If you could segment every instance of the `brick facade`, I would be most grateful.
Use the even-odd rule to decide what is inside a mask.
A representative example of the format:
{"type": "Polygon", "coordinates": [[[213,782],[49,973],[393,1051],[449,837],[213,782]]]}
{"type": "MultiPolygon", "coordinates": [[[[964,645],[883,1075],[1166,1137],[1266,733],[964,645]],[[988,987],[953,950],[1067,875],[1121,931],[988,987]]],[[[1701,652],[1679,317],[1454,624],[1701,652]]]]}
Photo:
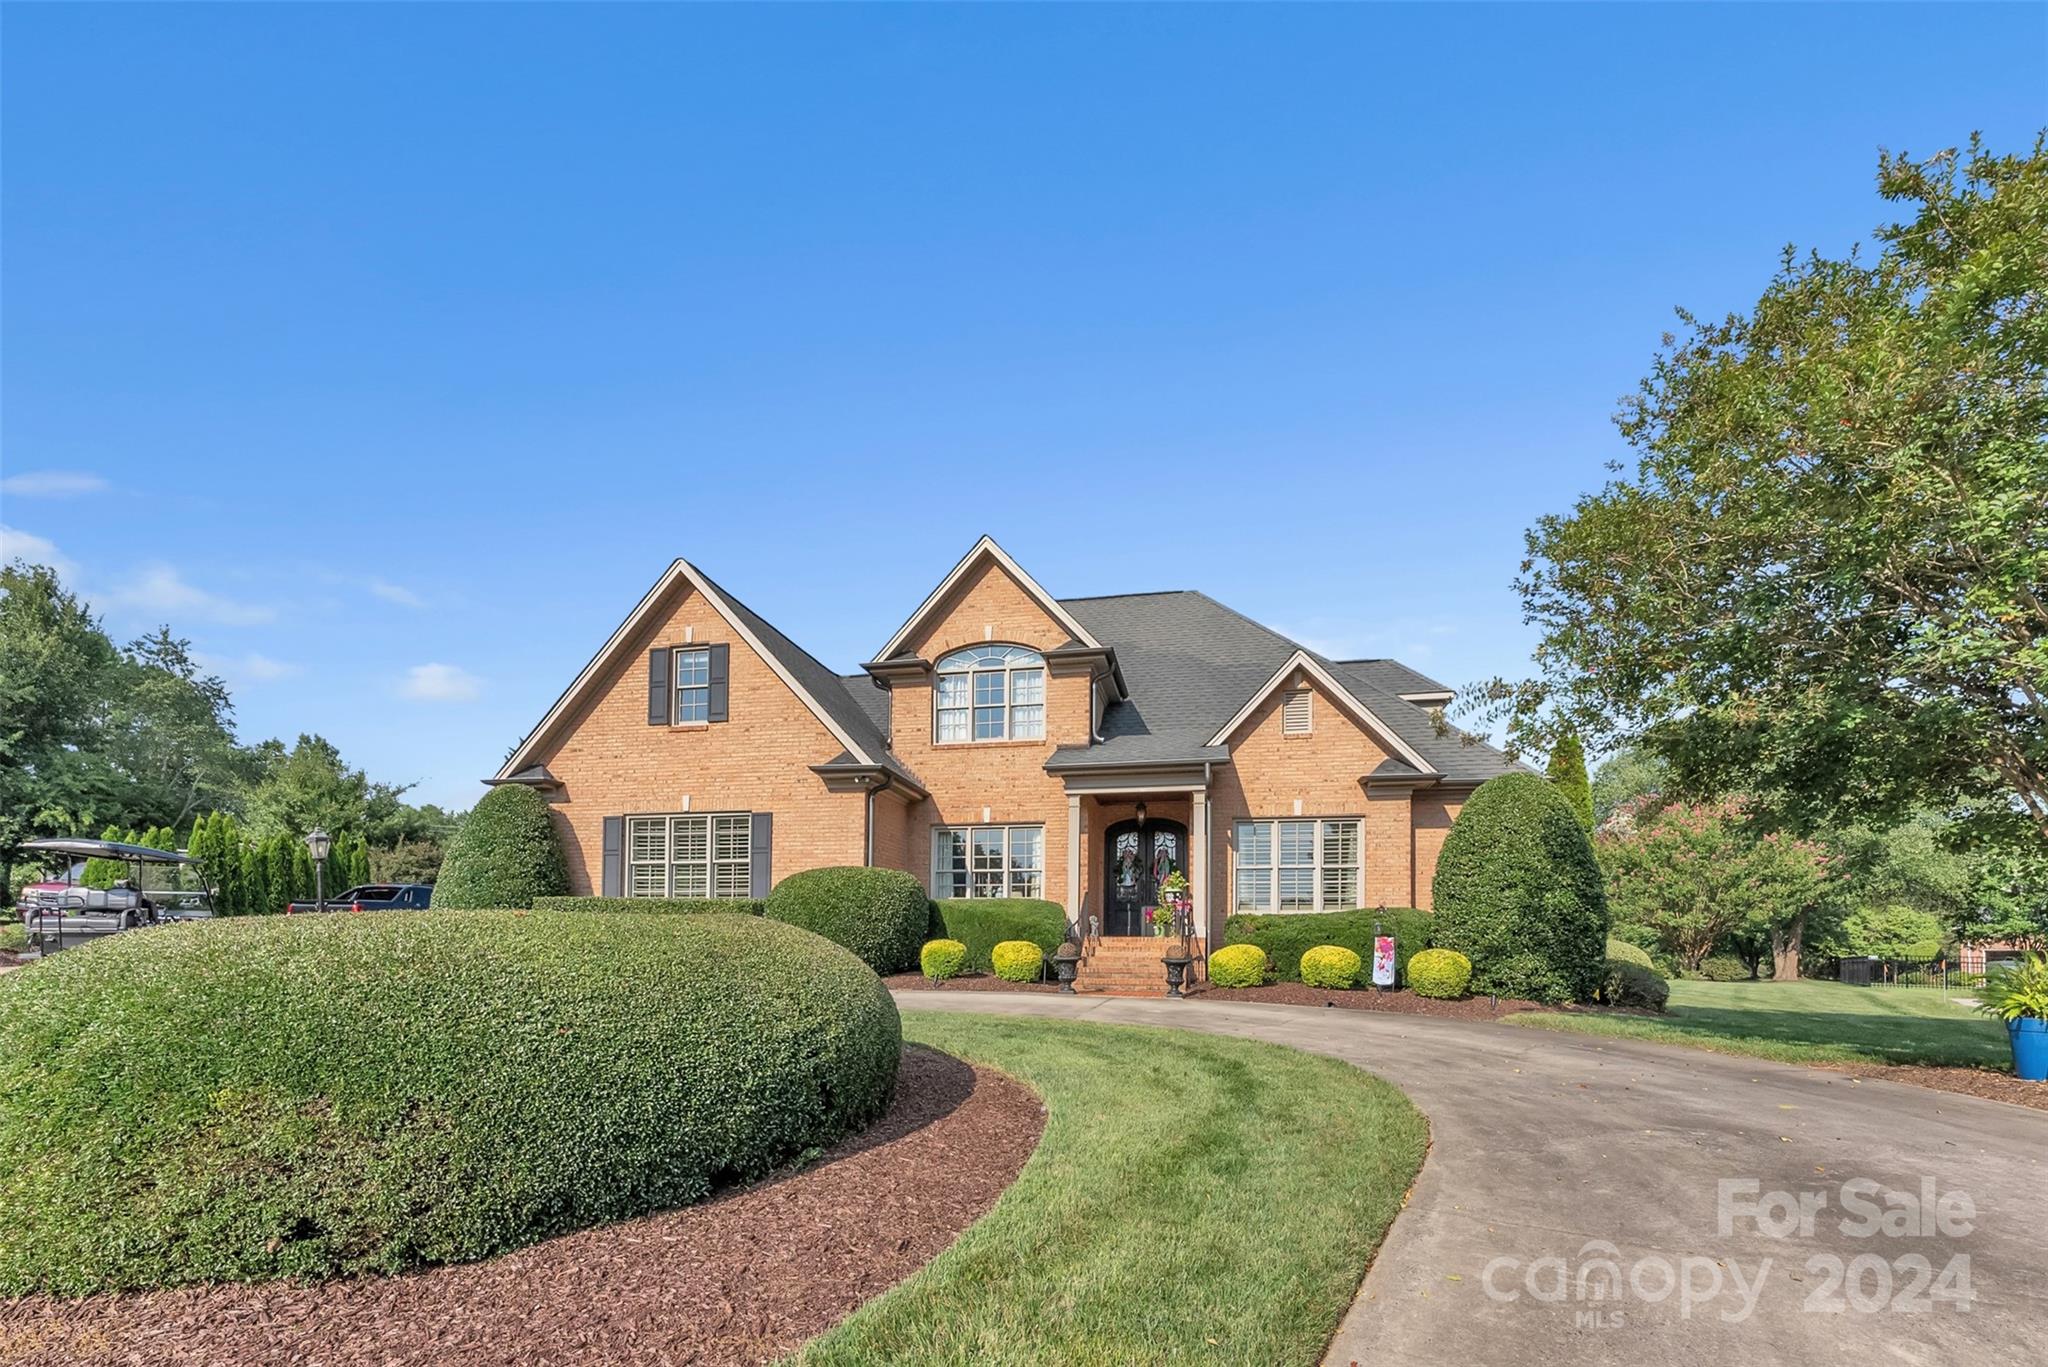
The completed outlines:
{"type": "MultiPolygon", "coordinates": [[[[868,863],[905,870],[930,887],[934,828],[1032,824],[1044,830],[1044,895],[1084,914],[1101,912],[1108,875],[1104,833],[1145,801],[1149,818],[1180,823],[1197,841],[1206,815],[1206,872],[1191,849],[1190,871],[1212,935],[1232,907],[1236,872],[1235,823],[1243,819],[1350,818],[1361,821],[1363,905],[1429,906],[1438,850],[1472,784],[1365,781],[1400,748],[1360,721],[1306,668],[1274,690],[1228,735],[1228,759],[1210,764],[1205,791],[1195,780],[1091,779],[1076,786],[1045,769],[1056,748],[1094,745],[1096,690],[1112,687],[1101,652],[1069,651],[1046,664],[1046,736],[1039,741],[934,742],[932,665],[954,650],[995,642],[1055,653],[1076,643],[1071,623],[996,557],[969,557],[943,598],[929,607],[875,673],[888,681],[886,735],[861,721],[885,765],[849,752],[844,707],[870,685],[803,671],[780,656],[783,671],[843,690],[824,711],[840,719],[829,726],[725,615],[681,561],[615,642],[507,765],[500,781],[541,770],[578,893],[600,890],[605,818],[637,814],[738,811],[773,813],[772,879],[819,866],[868,863]],[[647,664],[649,649],[689,644],[729,647],[729,721],[691,726],[649,725],[647,664]],[[1284,735],[1282,711],[1289,688],[1312,690],[1310,733],[1284,735]],[[812,766],[868,763],[869,773],[823,778],[812,766]]],[[[791,649],[770,631],[759,633],[776,651],[791,649]]]]}
{"type": "Polygon", "coordinates": [[[740,811],[766,811],[774,813],[773,878],[807,868],[865,862],[865,795],[829,792],[808,766],[829,761],[841,750],[840,743],[700,593],[683,583],[670,603],[654,604],[651,624],[644,626],[535,756],[563,785],[550,796],[576,894],[592,894],[601,886],[602,827],[605,816],[655,813],[740,811]],[[651,726],[648,721],[647,654],[657,646],[683,645],[724,643],[730,646],[730,722],[689,726],[651,726]]]}

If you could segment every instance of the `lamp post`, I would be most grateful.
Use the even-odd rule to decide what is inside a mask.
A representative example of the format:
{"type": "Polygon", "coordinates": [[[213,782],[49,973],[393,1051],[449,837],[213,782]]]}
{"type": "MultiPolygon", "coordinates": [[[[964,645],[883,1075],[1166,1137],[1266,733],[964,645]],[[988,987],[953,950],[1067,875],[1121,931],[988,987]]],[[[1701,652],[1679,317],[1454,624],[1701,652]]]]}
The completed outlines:
{"type": "Polygon", "coordinates": [[[316,912],[325,912],[324,893],[324,866],[330,852],[331,838],[323,828],[315,826],[304,839],[315,865],[316,883],[316,912]]]}

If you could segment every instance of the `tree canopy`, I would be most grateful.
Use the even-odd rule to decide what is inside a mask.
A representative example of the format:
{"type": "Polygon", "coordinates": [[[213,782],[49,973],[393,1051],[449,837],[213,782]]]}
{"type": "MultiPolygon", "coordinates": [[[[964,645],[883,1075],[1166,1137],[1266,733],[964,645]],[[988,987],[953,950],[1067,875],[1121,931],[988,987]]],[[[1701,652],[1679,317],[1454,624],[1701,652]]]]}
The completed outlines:
{"type": "Polygon", "coordinates": [[[1878,231],[1876,256],[1786,255],[1755,307],[1716,321],[1687,315],[1617,419],[1637,467],[1530,531],[1519,591],[1540,634],[1537,680],[1481,688],[1521,744],[1537,744],[1567,725],[1604,750],[1632,741],[1666,762],[1680,795],[1743,794],[1758,819],[1804,832],[1856,820],[1889,824],[1920,805],[1964,811],[1981,832],[2028,830],[2035,846],[2048,837],[2048,337],[2048,151],[1997,157],[1974,141],[1963,154],[1882,157],[1877,186],[1906,215],[1878,231]]]}

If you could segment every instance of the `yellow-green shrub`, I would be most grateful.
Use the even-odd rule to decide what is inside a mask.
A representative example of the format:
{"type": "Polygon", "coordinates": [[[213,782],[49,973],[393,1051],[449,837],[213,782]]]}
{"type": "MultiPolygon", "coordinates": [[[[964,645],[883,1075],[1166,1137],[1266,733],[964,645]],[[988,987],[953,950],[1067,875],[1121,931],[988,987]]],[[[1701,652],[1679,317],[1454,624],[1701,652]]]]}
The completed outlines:
{"type": "Polygon", "coordinates": [[[920,961],[923,974],[934,981],[941,981],[958,975],[964,968],[967,956],[967,946],[960,941],[942,938],[929,941],[921,948],[920,961]]]}
{"type": "Polygon", "coordinates": [[[1264,979],[1267,963],[1266,951],[1254,944],[1236,944],[1217,950],[1209,957],[1209,979],[1214,986],[1235,988],[1261,985],[1264,979]]]}
{"type": "Polygon", "coordinates": [[[1654,971],[1655,965],[1653,958],[1646,950],[1625,941],[1610,937],[1606,943],[1606,958],[1611,963],[1617,960],[1635,965],[1646,970],[1654,971]]]}
{"type": "Polygon", "coordinates": [[[1410,962],[1408,968],[1408,985],[1420,996],[1439,999],[1455,999],[1465,995],[1472,973],[1471,960],[1462,953],[1444,949],[1431,949],[1417,954],[1410,962]]]}
{"type": "Polygon", "coordinates": [[[1356,985],[1363,965],[1360,955],[1346,947],[1334,945],[1320,945],[1305,951],[1300,962],[1300,976],[1303,984],[1315,987],[1345,989],[1356,985]]]}
{"type": "Polygon", "coordinates": [[[990,954],[995,975],[1004,981],[1020,983],[1035,981],[1041,976],[1044,953],[1039,946],[1028,941],[1015,940],[997,943],[990,954]]]}

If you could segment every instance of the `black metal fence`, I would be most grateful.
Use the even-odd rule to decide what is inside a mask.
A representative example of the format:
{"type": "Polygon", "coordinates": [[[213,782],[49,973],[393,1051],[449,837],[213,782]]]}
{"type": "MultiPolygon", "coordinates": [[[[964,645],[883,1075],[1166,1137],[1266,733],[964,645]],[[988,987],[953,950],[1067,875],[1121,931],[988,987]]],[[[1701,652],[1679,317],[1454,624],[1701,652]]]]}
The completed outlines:
{"type": "Polygon", "coordinates": [[[1831,960],[1828,975],[1843,983],[1860,986],[1954,990],[1984,986],[1984,975],[1965,973],[1958,958],[1950,957],[1922,960],[1853,956],[1831,960]]]}

